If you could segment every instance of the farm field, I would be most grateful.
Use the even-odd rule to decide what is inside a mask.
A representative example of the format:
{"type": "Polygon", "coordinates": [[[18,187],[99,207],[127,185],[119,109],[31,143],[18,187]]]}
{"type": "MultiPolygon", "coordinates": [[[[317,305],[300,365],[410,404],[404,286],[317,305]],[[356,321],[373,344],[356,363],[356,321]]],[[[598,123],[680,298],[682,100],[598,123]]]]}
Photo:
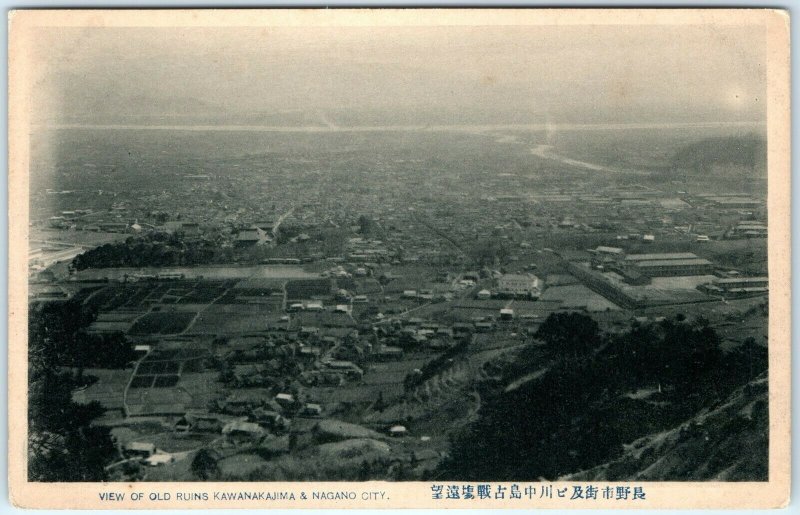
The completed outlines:
{"type": "Polygon", "coordinates": [[[311,387],[306,389],[307,395],[311,402],[315,402],[321,404],[327,412],[333,406],[340,403],[370,403],[376,400],[380,393],[387,402],[398,399],[403,393],[403,383],[399,383],[371,384],[372,385],[362,384],[347,385],[339,387],[311,387]]]}
{"type": "Polygon", "coordinates": [[[541,296],[541,300],[548,301],[560,301],[562,307],[572,309],[583,308],[590,312],[613,310],[620,310],[620,307],[584,286],[579,284],[548,287],[541,296]]]}
{"type": "Polygon", "coordinates": [[[171,335],[177,334],[187,329],[190,324],[197,314],[196,312],[151,312],[136,320],[130,330],[131,335],[146,335],[150,334],[171,335]]]}
{"type": "Polygon", "coordinates": [[[415,355],[414,357],[395,361],[380,363],[372,363],[365,374],[363,380],[365,384],[379,384],[402,383],[406,376],[415,369],[421,368],[427,362],[434,358],[436,354],[431,354],[426,356],[415,355]]]}
{"type": "Polygon", "coordinates": [[[83,373],[87,376],[94,376],[98,378],[98,381],[83,389],[74,392],[72,397],[75,402],[85,404],[96,401],[100,403],[105,409],[112,410],[121,410],[123,407],[123,392],[132,372],[132,369],[113,370],[105,369],[86,369],[83,373]]]}
{"type": "Polygon", "coordinates": [[[332,284],[329,279],[306,279],[304,280],[291,280],[286,283],[286,290],[287,298],[291,300],[299,300],[308,299],[320,296],[327,296],[331,294],[332,284]]]}
{"type": "MultiPolygon", "coordinates": [[[[214,390],[217,374],[203,372],[204,362],[208,355],[204,348],[188,348],[157,349],[145,357],[139,364],[132,379],[126,395],[126,405],[130,413],[138,415],[171,412],[169,404],[172,400],[185,409],[198,407],[205,408],[209,398],[209,389],[214,390]]],[[[178,342],[171,344],[176,346],[178,342]]]]}
{"type": "Polygon", "coordinates": [[[199,313],[194,323],[187,332],[193,334],[213,334],[217,335],[238,334],[263,331],[269,326],[270,321],[280,319],[279,311],[267,304],[212,304],[199,313]]]}

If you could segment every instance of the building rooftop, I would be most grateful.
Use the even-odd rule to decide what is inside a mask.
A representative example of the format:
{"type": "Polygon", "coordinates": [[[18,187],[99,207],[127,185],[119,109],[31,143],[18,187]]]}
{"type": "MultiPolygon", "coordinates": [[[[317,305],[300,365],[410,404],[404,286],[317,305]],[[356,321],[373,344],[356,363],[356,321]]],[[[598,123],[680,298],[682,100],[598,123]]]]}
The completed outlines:
{"type": "Polygon", "coordinates": [[[625,261],[639,261],[672,260],[698,259],[697,254],[685,252],[687,253],[661,253],[639,254],[632,254],[625,257],[625,261]]]}
{"type": "Polygon", "coordinates": [[[138,442],[134,441],[129,443],[125,445],[125,449],[130,451],[147,452],[155,452],[155,446],[153,443],[145,442],[138,442]]]}
{"type": "Polygon", "coordinates": [[[756,204],[762,202],[759,200],[754,198],[746,197],[710,197],[709,199],[718,204],[745,204],[743,203],[752,204],[756,204]]]}
{"type": "Polygon", "coordinates": [[[768,282],[768,277],[764,276],[765,277],[746,277],[728,278],[720,279],[715,282],[718,284],[741,284],[755,282],[768,282]]]}
{"type": "Polygon", "coordinates": [[[517,281],[529,281],[533,282],[538,280],[538,277],[533,275],[513,274],[504,274],[499,278],[500,280],[517,281]]]}
{"type": "Polygon", "coordinates": [[[644,261],[637,264],[638,268],[663,267],[667,267],[672,266],[677,267],[681,266],[704,265],[712,265],[712,263],[708,260],[700,258],[695,258],[691,259],[677,259],[655,260],[644,261]]]}
{"type": "Polygon", "coordinates": [[[253,229],[248,229],[250,230],[245,230],[241,231],[237,236],[237,241],[260,241],[265,236],[257,230],[253,229]]]}
{"type": "Polygon", "coordinates": [[[614,247],[602,246],[598,246],[595,250],[596,252],[605,253],[617,254],[621,254],[623,253],[623,249],[614,247]]]}

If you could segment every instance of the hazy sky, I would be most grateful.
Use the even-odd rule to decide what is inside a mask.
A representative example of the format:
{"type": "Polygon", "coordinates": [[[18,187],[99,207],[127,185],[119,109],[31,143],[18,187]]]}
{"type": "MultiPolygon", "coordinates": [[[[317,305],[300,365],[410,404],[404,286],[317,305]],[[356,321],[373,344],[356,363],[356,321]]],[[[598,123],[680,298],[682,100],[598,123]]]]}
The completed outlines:
{"type": "Polygon", "coordinates": [[[126,120],[163,114],[229,116],[263,113],[292,120],[301,115],[316,119],[315,123],[340,123],[343,110],[356,120],[361,112],[381,113],[386,124],[413,119],[421,123],[442,123],[455,113],[462,118],[501,123],[538,122],[544,117],[560,122],[712,121],[759,121],[765,119],[765,37],[761,27],[657,26],[479,27],[283,28],[239,28],[141,29],[137,28],[43,29],[38,45],[40,67],[35,95],[42,107],[40,119],[126,120]]]}

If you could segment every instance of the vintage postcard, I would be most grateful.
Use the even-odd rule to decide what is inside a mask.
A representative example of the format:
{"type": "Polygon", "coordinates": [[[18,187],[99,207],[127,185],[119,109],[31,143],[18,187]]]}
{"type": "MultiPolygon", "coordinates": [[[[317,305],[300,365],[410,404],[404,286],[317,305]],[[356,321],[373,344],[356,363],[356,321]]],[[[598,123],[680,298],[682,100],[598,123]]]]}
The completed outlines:
{"type": "Polygon", "coordinates": [[[762,9],[594,10],[307,10],[21,10],[10,13],[9,487],[14,504],[27,508],[133,508],[768,508],[790,502],[790,229],[789,18],[786,12],[762,9]]]}

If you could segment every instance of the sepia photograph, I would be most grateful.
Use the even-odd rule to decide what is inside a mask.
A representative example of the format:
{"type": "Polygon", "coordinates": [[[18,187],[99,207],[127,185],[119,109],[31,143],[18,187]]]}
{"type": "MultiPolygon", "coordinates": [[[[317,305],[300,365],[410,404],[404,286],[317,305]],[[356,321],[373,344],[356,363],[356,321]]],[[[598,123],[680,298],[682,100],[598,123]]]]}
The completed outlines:
{"type": "Polygon", "coordinates": [[[11,329],[12,447],[12,469],[25,489],[104,484],[66,508],[116,500],[114,484],[188,483],[165,497],[179,508],[237,500],[326,503],[367,499],[348,485],[383,485],[375,502],[399,502],[406,482],[410,507],[536,507],[546,502],[587,509],[594,500],[636,507],[680,505],[675,493],[658,494],[659,483],[689,489],[700,506],[705,485],[764,489],[774,507],[789,499],[789,235],[788,15],[775,10],[615,11],[311,10],[236,12],[17,11],[11,13],[11,329]],[[202,489],[211,482],[229,485],[231,494],[202,489]]]}

